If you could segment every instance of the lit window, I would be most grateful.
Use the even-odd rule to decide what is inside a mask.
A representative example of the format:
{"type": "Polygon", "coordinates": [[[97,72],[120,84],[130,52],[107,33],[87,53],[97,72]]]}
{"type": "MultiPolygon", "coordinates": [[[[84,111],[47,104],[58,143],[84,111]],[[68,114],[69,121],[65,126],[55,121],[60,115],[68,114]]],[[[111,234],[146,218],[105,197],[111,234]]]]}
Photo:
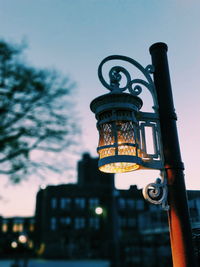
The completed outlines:
{"type": "Polygon", "coordinates": [[[13,230],[12,228],[13,232],[22,232],[23,230],[23,224],[21,223],[14,223],[13,226],[13,230]]]}
{"type": "Polygon", "coordinates": [[[51,208],[54,209],[57,207],[57,200],[54,196],[51,200],[51,208]]]}
{"type": "Polygon", "coordinates": [[[7,222],[4,222],[2,225],[2,232],[7,232],[8,230],[8,226],[7,222]]]}
{"type": "Polygon", "coordinates": [[[30,221],[29,227],[29,231],[32,232],[35,230],[35,221],[36,220],[32,219],[30,221]]]}
{"type": "Polygon", "coordinates": [[[21,223],[22,224],[18,224],[19,233],[20,232],[24,231],[23,230],[23,224],[21,223]]]}
{"type": "Polygon", "coordinates": [[[57,226],[57,221],[55,217],[52,217],[50,222],[50,226],[52,231],[56,230],[57,226]]]}
{"type": "Polygon", "coordinates": [[[34,244],[32,240],[29,240],[28,242],[28,246],[31,250],[32,248],[33,250],[34,244]]]}
{"type": "Polygon", "coordinates": [[[77,208],[81,208],[81,209],[85,208],[85,199],[83,198],[76,198],[75,200],[75,204],[77,208]]]}
{"type": "Polygon", "coordinates": [[[22,218],[15,218],[13,219],[12,230],[14,232],[22,232],[24,229],[24,219],[22,218]]]}
{"type": "Polygon", "coordinates": [[[34,225],[35,224],[30,224],[29,227],[29,231],[32,232],[33,232],[35,228],[34,225]]]}
{"type": "Polygon", "coordinates": [[[69,198],[61,198],[61,203],[60,201],[61,207],[61,209],[70,209],[71,203],[71,199],[69,198]]]}
{"type": "Polygon", "coordinates": [[[99,204],[99,199],[97,198],[90,198],[89,201],[89,206],[90,208],[94,208],[98,206],[99,204]]]}
{"type": "Polygon", "coordinates": [[[17,228],[17,224],[14,224],[12,230],[13,232],[17,232],[18,226],[17,228]]]}
{"type": "Polygon", "coordinates": [[[85,227],[85,218],[78,217],[80,218],[75,218],[75,229],[81,229],[85,227]]]}

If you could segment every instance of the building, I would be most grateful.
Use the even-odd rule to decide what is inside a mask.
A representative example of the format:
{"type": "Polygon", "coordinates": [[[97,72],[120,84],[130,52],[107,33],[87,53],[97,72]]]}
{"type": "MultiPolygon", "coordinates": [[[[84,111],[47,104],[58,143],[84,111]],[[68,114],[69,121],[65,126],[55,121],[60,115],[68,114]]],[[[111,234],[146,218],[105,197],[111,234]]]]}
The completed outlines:
{"type": "Polygon", "coordinates": [[[38,251],[47,257],[64,258],[108,258],[108,252],[112,238],[112,228],[107,225],[108,220],[112,225],[112,196],[114,176],[110,174],[104,174],[98,171],[96,159],[92,159],[88,154],[85,154],[82,161],[78,162],[78,184],[72,184],[53,186],[49,186],[45,189],[40,189],[37,195],[36,206],[36,239],[38,243],[38,251]],[[106,235],[108,241],[106,245],[103,239],[106,235]],[[98,212],[98,208],[103,212],[98,212]]]}
{"type": "Polygon", "coordinates": [[[143,199],[141,190],[138,190],[136,186],[131,186],[129,190],[116,190],[114,187],[114,176],[111,174],[106,174],[99,172],[97,165],[99,160],[91,158],[88,154],[84,154],[82,159],[78,164],[78,183],[65,185],[51,186],[40,190],[37,195],[36,208],[36,239],[38,243],[38,250],[41,255],[48,257],[75,259],[80,258],[92,258],[109,259],[112,261],[123,261],[123,266],[128,266],[129,263],[133,263],[137,266],[147,263],[152,262],[153,255],[157,255],[157,260],[160,256],[160,263],[167,264],[170,266],[171,258],[169,246],[169,237],[167,223],[167,215],[159,207],[149,204],[143,199]],[[159,228],[155,235],[149,227],[146,216],[150,215],[149,222],[156,219],[156,224],[159,228]],[[166,238],[161,247],[157,240],[163,240],[163,234],[166,238]],[[154,245],[152,248],[152,239],[154,245]]]}
{"type": "MultiPolygon", "coordinates": [[[[57,258],[80,259],[95,259],[93,258],[108,259],[111,261],[120,261],[120,266],[166,266],[172,266],[168,226],[167,213],[159,206],[147,203],[143,198],[141,190],[138,190],[136,186],[131,186],[129,190],[116,190],[114,187],[114,176],[111,174],[104,174],[99,171],[97,165],[98,160],[91,158],[89,154],[84,154],[82,159],[78,164],[78,184],[72,184],[53,186],[49,186],[45,189],[40,189],[37,195],[36,214],[35,218],[36,222],[36,237],[39,254],[45,257],[57,258]]],[[[188,191],[191,220],[194,231],[194,241],[196,248],[196,255],[199,255],[200,204],[200,191],[188,191]]]]}
{"type": "Polygon", "coordinates": [[[6,218],[0,217],[0,257],[11,257],[16,255],[16,253],[21,254],[19,253],[24,254],[24,252],[28,253],[31,255],[33,255],[34,248],[34,244],[35,236],[34,237],[35,229],[35,218],[33,217],[16,217],[6,218]]]}
{"type": "MultiPolygon", "coordinates": [[[[172,266],[167,215],[166,211],[163,211],[160,206],[150,204],[144,200],[141,190],[138,190],[136,186],[131,186],[129,190],[116,190],[114,187],[114,174],[105,174],[99,171],[97,166],[98,160],[90,157],[90,154],[84,154],[82,159],[78,163],[78,180],[77,184],[66,184],[54,186],[49,185],[44,189],[40,189],[37,195],[35,217],[27,218],[0,218],[0,239],[2,251],[0,251],[0,255],[5,255],[15,251],[16,246],[24,248],[19,241],[19,236],[25,234],[27,238],[26,248],[32,246],[37,256],[41,257],[63,259],[105,259],[114,262],[120,262],[120,267],[137,266],[159,267],[168,266],[172,266]]],[[[196,257],[200,260],[200,191],[194,191],[188,190],[188,196],[193,232],[196,257]]]]}

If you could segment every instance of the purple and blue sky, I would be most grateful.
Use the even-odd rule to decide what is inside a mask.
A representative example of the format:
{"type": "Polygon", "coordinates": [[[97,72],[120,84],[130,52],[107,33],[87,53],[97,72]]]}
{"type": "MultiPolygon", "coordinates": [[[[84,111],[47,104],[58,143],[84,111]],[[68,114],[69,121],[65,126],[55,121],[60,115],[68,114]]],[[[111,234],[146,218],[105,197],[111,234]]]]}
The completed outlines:
{"type": "MultiPolygon", "coordinates": [[[[167,43],[169,48],[168,55],[175,106],[178,117],[178,127],[182,156],[185,167],[185,178],[187,189],[200,189],[199,161],[200,141],[200,77],[199,73],[200,67],[200,18],[199,14],[200,4],[199,0],[168,0],[164,1],[154,0],[48,0],[0,0],[0,38],[16,43],[24,40],[30,45],[26,51],[26,59],[29,63],[41,68],[51,67],[59,69],[77,83],[77,89],[75,95],[77,105],[76,109],[79,113],[82,130],[82,136],[80,142],[80,154],[86,150],[96,157],[97,134],[94,115],[89,111],[89,105],[92,99],[106,92],[98,80],[97,73],[98,66],[102,59],[108,55],[117,54],[129,56],[140,62],[144,67],[152,62],[148,50],[152,43],[161,41],[167,43]]],[[[39,186],[43,181],[36,177],[24,182],[18,186],[12,187],[3,177],[0,182],[0,194],[4,197],[0,204],[0,212],[3,216],[26,215],[33,215],[35,206],[35,196],[39,186]]],[[[126,188],[131,184],[137,184],[140,188],[156,179],[153,171],[117,175],[116,184],[118,188],[126,188]]],[[[45,183],[53,184],[69,181],[69,177],[56,178],[48,176],[45,183]]],[[[76,181],[76,174],[70,181],[76,181]]]]}

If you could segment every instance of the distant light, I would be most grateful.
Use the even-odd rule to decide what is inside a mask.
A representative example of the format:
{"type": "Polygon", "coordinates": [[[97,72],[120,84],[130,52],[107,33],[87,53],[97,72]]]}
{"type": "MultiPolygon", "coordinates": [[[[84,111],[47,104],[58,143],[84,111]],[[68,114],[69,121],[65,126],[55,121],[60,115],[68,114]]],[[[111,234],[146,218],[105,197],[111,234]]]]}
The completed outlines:
{"type": "Polygon", "coordinates": [[[95,208],[95,212],[98,216],[99,215],[103,214],[103,208],[101,207],[97,207],[95,208]]]}
{"type": "Polygon", "coordinates": [[[47,185],[44,184],[40,185],[40,189],[44,190],[45,188],[46,190],[46,186],[47,185]]]}
{"type": "Polygon", "coordinates": [[[31,239],[28,243],[28,247],[32,249],[34,246],[33,241],[31,239]]]}
{"type": "Polygon", "coordinates": [[[20,235],[18,239],[20,243],[24,243],[23,244],[27,242],[27,237],[24,235],[20,235]]]}
{"type": "Polygon", "coordinates": [[[13,248],[17,248],[18,246],[17,242],[15,241],[14,240],[11,244],[12,249],[13,248]]]}

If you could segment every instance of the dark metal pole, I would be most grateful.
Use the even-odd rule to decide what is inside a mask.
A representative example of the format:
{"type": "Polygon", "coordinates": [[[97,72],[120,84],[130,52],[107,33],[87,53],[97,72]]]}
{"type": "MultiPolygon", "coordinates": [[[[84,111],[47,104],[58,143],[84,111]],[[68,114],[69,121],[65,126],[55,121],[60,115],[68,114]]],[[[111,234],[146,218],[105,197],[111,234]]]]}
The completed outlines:
{"type": "Polygon", "coordinates": [[[152,59],[152,63],[155,69],[154,76],[154,81],[157,93],[161,130],[162,144],[163,142],[164,163],[167,176],[169,193],[168,200],[170,207],[168,214],[172,255],[173,263],[174,267],[195,267],[195,261],[192,240],[192,234],[189,215],[184,177],[184,166],[182,162],[177,131],[176,122],[177,118],[175,112],[171,87],[167,55],[168,46],[164,43],[155,43],[150,47],[150,51],[152,59]]]}

